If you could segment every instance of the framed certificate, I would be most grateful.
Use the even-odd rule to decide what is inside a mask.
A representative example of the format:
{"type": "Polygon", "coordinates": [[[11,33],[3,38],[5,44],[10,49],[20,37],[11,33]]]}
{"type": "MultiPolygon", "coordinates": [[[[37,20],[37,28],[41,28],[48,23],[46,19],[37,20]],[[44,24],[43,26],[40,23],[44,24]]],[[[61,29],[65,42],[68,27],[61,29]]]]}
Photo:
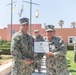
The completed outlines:
{"type": "Polygon", "coordinates": [[[37,53],[45,53],[49,52],[49,43],[44,41],[42,42],[34,42],[34,52],[37,53]]]}

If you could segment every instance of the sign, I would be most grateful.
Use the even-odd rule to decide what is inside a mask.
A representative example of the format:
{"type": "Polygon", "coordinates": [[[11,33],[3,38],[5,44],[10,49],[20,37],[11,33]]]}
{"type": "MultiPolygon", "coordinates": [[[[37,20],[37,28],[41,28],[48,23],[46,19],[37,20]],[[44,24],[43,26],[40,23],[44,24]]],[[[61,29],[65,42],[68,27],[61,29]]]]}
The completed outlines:
{"type": "Polygon", "coordinates": [[[34,42],[34,52],[37,53],[45,53],[49,52],[49,43],[44,41],[45,42],[34,42]]]}

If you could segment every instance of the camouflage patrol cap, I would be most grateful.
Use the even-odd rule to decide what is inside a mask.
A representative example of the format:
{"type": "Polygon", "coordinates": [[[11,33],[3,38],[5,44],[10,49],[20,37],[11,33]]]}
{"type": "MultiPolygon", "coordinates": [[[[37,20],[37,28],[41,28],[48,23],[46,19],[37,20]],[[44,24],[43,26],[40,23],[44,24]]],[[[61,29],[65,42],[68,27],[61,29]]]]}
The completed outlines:
{"type": "Polygon", "coordinates": [[[21,25],[25,24],[29,24],[29,19],[27,18],[22,18],[19,20],[21,25]]]}
{"type": "Polygon", "coordinates": [[[55,25],[49,25],[45,26],[46,31],[55,31],[54,26],[55,25]]]}
{"type": "Polygon", "coordinates": [[[34,30],[34,34],[35,33],[39,32],[39,30],[34,30]]]}

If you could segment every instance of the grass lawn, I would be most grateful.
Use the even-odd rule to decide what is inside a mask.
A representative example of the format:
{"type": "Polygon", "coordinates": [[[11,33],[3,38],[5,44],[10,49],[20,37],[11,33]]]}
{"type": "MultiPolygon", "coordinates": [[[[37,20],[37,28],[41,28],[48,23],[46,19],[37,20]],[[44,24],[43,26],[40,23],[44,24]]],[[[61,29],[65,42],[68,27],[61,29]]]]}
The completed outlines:
{"type": "Polygon", "coordinates": [[[76,75],[76,63],[74,63],[74,51],[68,51],[66,57],[67,55],[67,57],[70,61],[70,65],[69,63],[70,66],[68,68],[71,72],[72,75],[76,75]]]}

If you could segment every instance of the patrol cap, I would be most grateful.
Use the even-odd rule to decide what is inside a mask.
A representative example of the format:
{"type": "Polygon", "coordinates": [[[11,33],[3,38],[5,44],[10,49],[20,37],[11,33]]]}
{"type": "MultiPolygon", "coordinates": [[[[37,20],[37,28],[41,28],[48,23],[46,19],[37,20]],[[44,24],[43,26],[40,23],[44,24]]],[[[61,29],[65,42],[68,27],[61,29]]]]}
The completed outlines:
{"type": "Polygon", "coordinates": [[[39,32],[39,30],[34,30],[34,34],[35,33],[39,32]]]}
{"type": "Polygon", "coordinates": [[[55,31],[54,26],[55,25],[49,25],[45,26],[46,31],[55,31]]]}
{"type": "Polygon", "coordinates": [[[22,18],[19,20],[21,25],[25,24],[29,24],[29,19],[27,18],[22,18]]]}

